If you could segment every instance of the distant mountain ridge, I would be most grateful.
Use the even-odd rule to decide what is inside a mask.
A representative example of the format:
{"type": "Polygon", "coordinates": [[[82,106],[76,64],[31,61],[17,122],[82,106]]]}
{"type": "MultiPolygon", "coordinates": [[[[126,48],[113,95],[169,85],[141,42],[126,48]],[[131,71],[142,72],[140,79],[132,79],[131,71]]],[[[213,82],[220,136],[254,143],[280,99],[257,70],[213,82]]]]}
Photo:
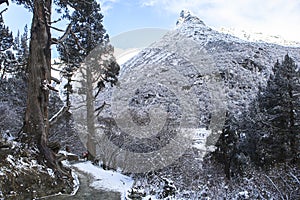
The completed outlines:
{"type": "Polygon", "coordinates": [[[286,39],[280,36],[268,35],[260,32],[248,31],[238,29],[234,28],[227,28],[223,27],[218,30],[221,32],[227,34],[233,35],[242,39],[252,42],[257,42],[264,43],[262,42],[272,43],[284,46],[300,47],[300,42],[289,40],[286,39]]]}
{"type": "MultiPolygon", "coordinates": [[[[227,34],[233,36],[237,37],[240,39],[245,40],[249,42],[266,43],[271,43],[281,45],[283,46],[300,47],[300,42],[289,40],[277,35],[270,35],[260,32],[239,29],[237,28],[231,28],[223,27],[219,29],[216,30],[219,32],[227,34]]],[[[182,12],[181,10],[180,16],[176,24],[178,28],[182,25],[191,24],[199,24],[205,26],[206,26],[204,22],[187,10],[183,10],[182,12]]]]}

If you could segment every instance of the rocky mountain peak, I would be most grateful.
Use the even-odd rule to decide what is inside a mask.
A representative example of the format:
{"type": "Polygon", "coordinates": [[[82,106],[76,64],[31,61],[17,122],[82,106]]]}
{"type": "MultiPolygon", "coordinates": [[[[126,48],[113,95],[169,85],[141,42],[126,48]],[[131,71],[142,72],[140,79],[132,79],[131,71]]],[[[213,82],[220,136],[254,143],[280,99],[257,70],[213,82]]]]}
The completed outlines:
{"type": "Polygon", "coordinates": [[[180,14],[180,16],[176,23],[177,26],[180,26],[184,24],[194,24],[194,25],[198,24],[204,26],[205,26],[204,22],[201,20],[188,10],[182,10],[180,14]]]}

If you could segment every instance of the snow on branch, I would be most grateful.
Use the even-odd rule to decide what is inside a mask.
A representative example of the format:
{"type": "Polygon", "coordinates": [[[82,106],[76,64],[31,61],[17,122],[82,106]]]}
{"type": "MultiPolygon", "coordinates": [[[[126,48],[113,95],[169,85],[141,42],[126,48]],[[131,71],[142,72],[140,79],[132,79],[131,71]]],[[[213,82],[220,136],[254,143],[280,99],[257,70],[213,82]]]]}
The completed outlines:
{"type": "Polygon", "coordinates": [[[54,125],[58,120],[61,116],[69,110],[69,106],[64,106],[54,115],[53,115],[49,121],[50,127],[54,125]]]}
{"type": "Polygon", "coordinates": [[[62,71],[53,67],[51,67],[51,70],[58,71],[58,72],[62,72],[62,71]]]}
{"type": "Polygon", "coordinates": [[[0,4],[4,3],[8,4],[6,5],[9,6],[9,1],[7,0],[0,0],[0,4]]]}
{"type": "Polygon", "coordinates": [[[2,13],[8,10],[8,8],[6,8],[0,12],[0,15],[4,14],[2,13]]]}
{"type": "Polygon", "coordinates": [[[281,191],[279,189],[272,180],[269,176],[265,175],[264,175],[271,183],[274,187],[279,193],[281,197],[281,199],[285,200],[284,199],[284,198],[281,191]]]}
{"type": "Polygon", "coordinates": [[[59,84],[62,82],[58,79],[54,77],[51,77],[51,80],[59,84]]]}
{"type": "Polygon", "coordinates": [[[52,90],[56,92],[60,92],[52,86],[50,84],[47,80],[43,80],[42,85],[41,86],[43,90],[52,90]]]}
{"type": "Polygon", "coordinates": [[[289,173],[296,181],[300,186],[300,181],[299,180],[295,175],[290,172],[289,173]]]}

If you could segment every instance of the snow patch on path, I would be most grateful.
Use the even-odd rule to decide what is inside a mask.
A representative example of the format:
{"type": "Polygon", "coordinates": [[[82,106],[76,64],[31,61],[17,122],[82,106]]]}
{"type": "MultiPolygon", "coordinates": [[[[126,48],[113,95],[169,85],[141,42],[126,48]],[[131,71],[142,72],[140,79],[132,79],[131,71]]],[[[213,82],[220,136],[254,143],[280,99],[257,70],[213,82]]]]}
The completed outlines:
{"type": "Polygon", "coordinates": [[[73,165],[73,167],[77,168],[78,170],[92,175],[94,179],[90,186],[96,189],[102,189],[112,191],[120,192],[121,194],[121,199],[125,199],[126,195],[126,193],[132,186],[134,182],[132,178],[119,173],[111,170],[105,170],[92,164],[89,160],[88,162],[78,163],[73,165]]]}

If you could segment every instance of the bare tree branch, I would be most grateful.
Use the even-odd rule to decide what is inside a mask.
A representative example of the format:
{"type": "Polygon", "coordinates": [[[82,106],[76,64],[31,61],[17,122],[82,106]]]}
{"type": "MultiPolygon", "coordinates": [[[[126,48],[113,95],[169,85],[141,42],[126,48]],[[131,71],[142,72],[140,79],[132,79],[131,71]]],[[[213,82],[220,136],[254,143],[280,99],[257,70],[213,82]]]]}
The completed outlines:
{"type": "Polygon", "coordinates": [[[50,27],[53,28],[53,29],[61,32],[65,32],[64,33],[59,39],[55,38],[52,38],[52,44],[62,44],[62,43],[67,37],[71,30],[71,22],[67,27],[65,31],[62,30],[54,27],[50,27]]]}
{"type": "Polygon", "coordinates": [[[49,25],[49,27],[55,30],[60,32],[64,32],[64,30],[54,27],[49,25]]]}
{"type": "Polygon", "coordinates": [[[54,125],[58,120],[60,118],[65,114],[63,113],[66,113],[69,109],[69,107],[67,106],[63,106],[49,121],[49,123],[50,127],[54,125]]]}
{"type": "Polygon", "coordinates": [[[74,107],[71,109],[75,110],[79,109],[83,107],[86,107],[86,105],[81,105],[77,107],[72,106],[74,107]]]}
{"type": "Polygon", "coordinates": [[[58,19],[52,22],[49,23],[52,24],[53,24],[61,21],[61,18],[58,19]]]}
{"type": "Polygon", "coordinates": [[[61,83],[60,80],[54,77],[51,77],[51,80],[59,84],[61,83]]]}
{"type": "Polygon", "coordinates": [[[0,15],[4,14],[2,13],[8,10],[8,8],[6,8],[0,12],[0,15]]]}
{"type": "Polygon", "coordinates": [[[290,172],[289,173],[296,181],[300,186],[300,181],[299,180],[295,175],[290,172]]]}
{"type": "Polygon", "coordinates": [[[47,86],[48,88],[49,89],[56,92],[60,92],[52,86],[48,84],[47,86]]]}
{"type": "Polygon", "coordinates": [[[104,101],[104,103],[96,109],[95,108],[95,112],[97,112],[96,117],[99,116],[100,113],[102,112],[106,105],[109,105],[110,107],[110,104],[108,104],[104,101]]]}
{"type": "Polygon", "coordinates": [[[281,192],[275,184],[271,179],[269,176],[265,175],[264,175],[272,184],[277,191],[278,191],[280,195],[282,200],[284,200],[284,198],[281,192]]]}
{"type": "Polygon", "coordinates": [[[53,67],[51,67],[51,71],[52,70],[60,72],[62,71],[53,67]]]}

